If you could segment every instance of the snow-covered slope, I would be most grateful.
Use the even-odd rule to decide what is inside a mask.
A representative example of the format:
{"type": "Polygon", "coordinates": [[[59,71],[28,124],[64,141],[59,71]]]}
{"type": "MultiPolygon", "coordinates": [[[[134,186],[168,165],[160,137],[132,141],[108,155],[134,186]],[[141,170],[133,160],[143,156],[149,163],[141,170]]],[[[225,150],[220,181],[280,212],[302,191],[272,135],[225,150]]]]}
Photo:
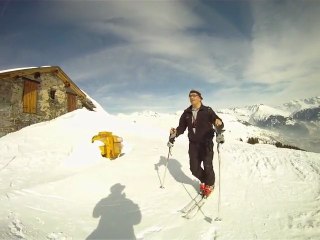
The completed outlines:
{"type": "Polygon", "coordinates": [[[255,127],[242,124],[232,115],[219,113],[226,125],[226,143],[221,146],[221,178],[219,179],[217,153],[214,159],[217,182],[214,194],[210,197],[200,213],[192,220],[183,219],[179,212],[196,192],[197,182],[190,172],[188,164],[188,141],[186,135],[177,138],[168,166],[168,171],[164,189],[159,188],[164,172],[168,149],[166,145],[169,128],[177,126],[179,115],[145,114],[112,116],[99,108],[96,113],[82,109],[67,114],[51,121],[37,124],[0,138],[0,239],[135,239],[309,239],[317,239],[320,235],[320,154],[278,148],[267,144],[250,145],[238,140],[254,134],[269,137],[269,135],[255,127]],[[96,143],[91,143],[91,138],[100,131],[112,131],[125,139],[125,155],[113,161],[101,157],[96,143]],[[220,212],[221,222],[211,221],[217,217],[219,181],[221,185],[221,205],[220,212]]]}

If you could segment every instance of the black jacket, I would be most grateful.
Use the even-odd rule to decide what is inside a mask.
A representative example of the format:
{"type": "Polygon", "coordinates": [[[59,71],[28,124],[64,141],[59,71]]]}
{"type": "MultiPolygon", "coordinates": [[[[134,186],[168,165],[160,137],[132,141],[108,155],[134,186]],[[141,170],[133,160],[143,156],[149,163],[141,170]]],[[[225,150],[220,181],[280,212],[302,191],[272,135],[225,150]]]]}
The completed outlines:
{"type": "MultiPolygon", "coordinates": [[[[202,104],[196,116],[195,126],[196,130],[194,134],[192,120],[192,106],[191,106],[184,110],[184,111],[180,118],[179,125],[176,129],[176,136],[183,134],[187,127],[188,129],[188,137],[190,142],[203,142],[212,141],[213,137],[214,137],[215,131],[213,127],[213,123],[214,123],[216,119],[220,119],[222,121],[211,108],[203,105],[202,104]]],[[[223,129],[224,125],[223,123],[217,130],[219,131],[223,129]]]]}

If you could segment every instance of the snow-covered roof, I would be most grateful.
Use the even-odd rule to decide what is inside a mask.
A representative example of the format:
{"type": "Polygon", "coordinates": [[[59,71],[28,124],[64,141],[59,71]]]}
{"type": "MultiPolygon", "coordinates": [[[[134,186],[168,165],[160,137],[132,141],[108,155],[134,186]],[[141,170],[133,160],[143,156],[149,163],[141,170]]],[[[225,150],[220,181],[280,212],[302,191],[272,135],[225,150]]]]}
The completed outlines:
{"type": "Polygon", "coordinates": [[[16,68],[12,69],[0,70],[0,73],[5,73],[17,71],[21,70],[32,69],[39,68],[50,67],[52,66],[41,66],[39,67],[30,67],[16,68]]]}

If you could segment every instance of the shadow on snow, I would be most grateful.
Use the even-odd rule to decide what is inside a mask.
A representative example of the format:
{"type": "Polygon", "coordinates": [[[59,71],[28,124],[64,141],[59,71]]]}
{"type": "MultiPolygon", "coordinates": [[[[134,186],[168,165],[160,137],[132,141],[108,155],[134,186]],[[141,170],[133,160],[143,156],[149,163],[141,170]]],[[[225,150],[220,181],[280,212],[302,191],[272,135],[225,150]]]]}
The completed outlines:
{"type": "Polygon", "coordinates": [[[125,186],[118,183],[109,188],[111,193],[107,197],[100,200],[95,207],[93,211],[93,218],[101,218],[97,227],[86,239],[136,239],[133,226],[139,224],[141,220],[141,214],[139,206],[132,201],[126,197],[125,193],[123,193],[125,186]]]}

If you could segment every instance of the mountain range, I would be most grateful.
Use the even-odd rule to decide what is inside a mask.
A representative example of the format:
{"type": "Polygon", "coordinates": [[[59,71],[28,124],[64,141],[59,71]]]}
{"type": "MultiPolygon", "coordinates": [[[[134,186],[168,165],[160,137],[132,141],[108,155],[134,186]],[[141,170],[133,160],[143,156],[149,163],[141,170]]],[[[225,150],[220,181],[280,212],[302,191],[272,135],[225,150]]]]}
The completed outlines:
{"type": "MultiPolygon", "coordinates": [[[[299,148],[303,150],[314,152],[320,152],[320,96],[296,100],[276,106],[271,106],[264,104],[259,104],[248,106],[223,109],[214,109],[221,118],[227,122],[225,126],[227,133],[232,131],[232,136],[237,138],[242,141],[248,141],[248,138],[256,138],[260,140],[260,143],[274,144],[277,142],[299,148]],[[241,132],[236,130],[242,128],[241,132]],[[230,125],[231,123],[237,125],[230,125]]],[[[137,112],[130,114],[118,114],[119,117],[130,121],[151,124],[155,127],[161,127],[169,121],[178,124],[179,118],[183,111],[179,111],[174,114],[166,114],[147,110],[142,112],[137,112]]]]}
{"type": "Polygon", "coordinates": [[[277,133],[278,133],[285,144],[291,144],[308,151],[320,152],[320,96],[298,100],[294,100],[279,106],[270,106],[262,104],[249,106],[238,108],[234,108],[224,109],[218,112],[234,115],[241,123],[254,126],[277,133]]]}

